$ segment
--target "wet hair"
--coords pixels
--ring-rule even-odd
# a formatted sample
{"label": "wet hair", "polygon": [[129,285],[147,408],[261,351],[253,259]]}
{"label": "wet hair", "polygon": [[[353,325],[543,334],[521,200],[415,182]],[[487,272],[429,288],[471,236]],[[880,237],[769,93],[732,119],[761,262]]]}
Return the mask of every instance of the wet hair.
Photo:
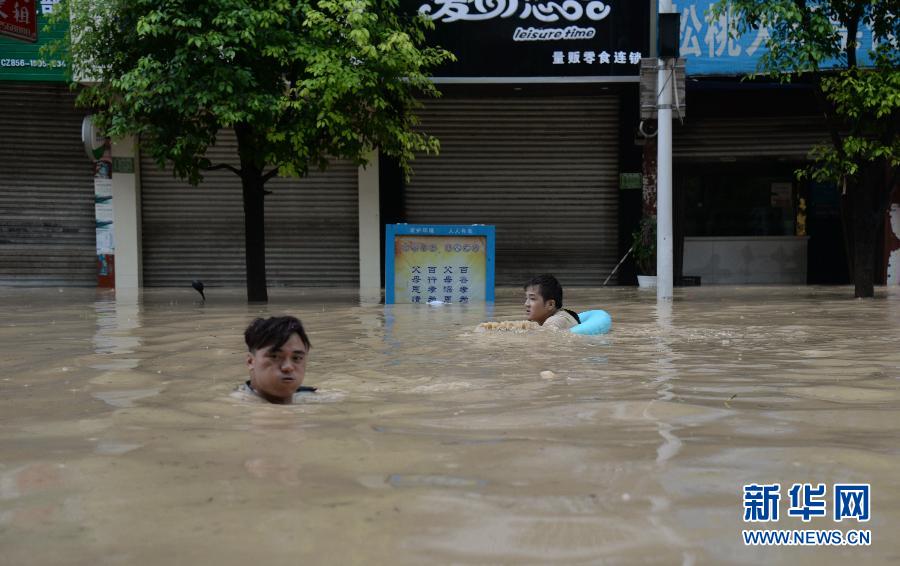
{"label": "wet hair", "polygon": [[274,350],[279,348],[287,342],[292,334],[297,334],[308,350],[311,345],[300,320],[292,316],[282,316],[280,317],[271,317],[267,319],[255,318],[246,329],[244,335],[248,350],[252,353],[262,348],[270,347]]}
{"label": "wet hair", "polygon": [[547,274],[544,274],[533,277],[524,287],[525,290],[532,286],[536,287],[540,296],[546,301],[553,298],[557,309],[564,310],[570,314],[579,325],[581,321],[577,313],[569,309],[564,309],[562,301],[563,291],[561,285],[553,275]]}
{"label": "wet hair", "polygon": [[527,291],[528,287],[536,287],[539,295],[546,301],[551,299],[555,300],[555,305],[557,309],[561,309],[563,305],[563,292],[562,287],[558,281],[553,275],[547,274],[542,274],[534,277],[525,284],[523,288]]}

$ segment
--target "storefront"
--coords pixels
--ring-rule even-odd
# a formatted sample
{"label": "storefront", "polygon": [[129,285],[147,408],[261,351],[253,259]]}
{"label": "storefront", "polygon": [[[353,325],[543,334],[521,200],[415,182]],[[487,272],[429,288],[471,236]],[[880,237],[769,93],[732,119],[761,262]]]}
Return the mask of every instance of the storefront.
{"label": "storefront", "polygon": [[[435,41],[456,53],[459,62],[435,74],[443,98],[423,101],[422,128],[441,139],[441,155],[417,158],[408,182],[377,157],[367,169],[339,163],[301,179],[273,179],[266,187],[274,192],[266,200],[267,275],[270,286],[380,286],[382,260],[377,247],[386,222],[491,224],[497,227],[497,285],[517,285],[537,272],[555,272],[566,285],[600,285],[622,255],[620,173],[640,171],[640,148],[634,144],[640,59],[648,54],[649,3],[605,3],[578,1],[564,6],[509,2],[492,5],[416,1],[406,7],[416,11],[428,4],[436,24]],[[76,109],[67,85],[60,78],[58,83],[4,83],[1,88],[4,102],[2,121],[5,154],[18,158],[4,161],[2,198],[8,202],[0,280],[20,284],[96,285],[97,267],[93,174],[79,135],[84,111]],[[197,188],[186,184],[139,152],[139,143],[114,139],[111,152],[116,287],[185,286],[197,278],[212,286],[242,286],[245,278],[243,213],[239,178],[225,171],[211,171]],[[235,163],[235,144],[231,132],[224,132],[208,156],[216,163]]]}
{"label": "storefront", "polygon": [[497,284],[517,285],[539,272],[552,272],[568,285],[599,285],[618,260],[618,231],[619,106],[617,95],[599,94],[592,96],[446,98],[429,104],[423,115],[423,126],[441,140],[441,156],[420,158],[414,163],[415,173],[405,190],[406,218],[409,223],[491,224],[497,227]]}
{"label": "storefront", "polygon": [[617,263],[621,247],[619,229],[620,204],[619,175],[623,170],[640,171],[640,149],[634,145],[640,59],[648,53],[649,3],[574,2],[568,5],[499,2],[492,5],[417,1],[413,5],[436,22],[432,40],[455,53],[459,60],[435,72],[435,80],[443,92],[441,99],[424,101],[422,127],[441,141],[440,156],[420,157],[413,163],[414,175],[402,188],[383,184],[381,191],[402,192],[400,222],[435,224],[488,224],[496,227],[496,284],[519,285],[535,273],[552,272],[567,286],[599,286]]}
{"label": "storefront", "polygon": [[[383,258],[376,255],[376,272],[362,266],[374,254],[364,246],[383,237],[384,223],[489,224],[497,227],[497,284],[519,284],[535,272],[554,271],[567,285],[599,285],[616,264],[620,248],[618,225],[622,98],[636,97],[639,62],[648,49],[649,5],[576,2],[567,10],[550,6],[530,11],[531,4],[482,4],[409,2],[405,9],[430,11],[436,27],[432,41],[453,51],[459,61],[434,73],[443,98],[423,101],[422,128],[442,142],[440,156],[421,156],[413,163],[414,175],[407,181],[383,163],[373,189],[362,180],[367,171],[342,164],[300,180],[273,179],[266,202],[267,274],[271,286],[335,285],[377,287]],[[224,172],[211,172],[199,187],[190,187],[145,158],[141,160],[141,195],[143,284],[147,286],[183,285],[196,277],[211,285],[241,285],[244,281],[242,204],[239,178]],[[225,132],[209,155],[214,162],[235,162],[233,137]],[[509,15],[495,10],[502,5]]]}
{"label": "storefront", "polygon": [[11,37],[0,37],[0,151],[0,163],[0,285],[33,286],[95,286],[97,281],[95,246],[94,187],[92,169],[81,140],[81,123],[85,112],[75,107],[75,96],[69,88],[63,60],[41,57],[40,48],[55,36],[44,33],[42,9],[50,9],[55,2],[40,2],[33,28],[38,40],[33,42]]}
{"label": "storefront", "polygon": [[681,56],[686,59],[687,94],[690,116],[674,125],[673,145],[676,242],[683,237],[682,276],[699,276],[703,284],[808,283],[846,283],[848,278],[836,187],[797,180],[796,171],[810,164],[808,153],[813,146],[829,139],[812,90],[803,84],[786,85],[761,79],[743,82],[742,76],[753,71],[764,48],[765,29],[734,40],[725,33],[729,24],[726,15],[710,24],[704,17],[713,0],[691,0],[678,4],[681,12]]}
{"label": "storefront", "polygon": [[[229,171],[210,171],[198,186],[191,186],[145,156],[141,160],[141,193],[143,286],[186,286],[195,278],[211,286],[243,286],[245,281],[244,225],[241,180]],[[273,178],[265,187],[271,192],[265,201],[267,281],[270,286],[359,286],[358,180],[356,167],[346,163],[335,163],[325,172],[314,171],[302,179]],[[237,164],[236,141],[233,132],[222,130],[217,145],[206,154],[213,163]]]}
{"label": "storefront", "polygon": [[689,92],[692,100],[690,119],[675,127],[673,156],[675,161],[674,188],[678,217],[676,223],[679,235],[684,237],[682,274],[700,277],[703,284],[805,284],[810,280],[823,283],[829,272],[842,269],[844,264],[829,265],[829,258],[820,255],[820,246],[826,243],[832,255],[843,250],[839,234],[836,240],[833,235],[840,222],[835,216],[836,226],[829,223],[824,205],[823,195],[811,189],[809,183],[797,181],[795,171],[807,165],[808,149],[827,136],[819,116],[804,114],[813,105],[812,94],[803,88],[787,91],[776,85],[761,85],[755,89],[708,81],[696,81]]}

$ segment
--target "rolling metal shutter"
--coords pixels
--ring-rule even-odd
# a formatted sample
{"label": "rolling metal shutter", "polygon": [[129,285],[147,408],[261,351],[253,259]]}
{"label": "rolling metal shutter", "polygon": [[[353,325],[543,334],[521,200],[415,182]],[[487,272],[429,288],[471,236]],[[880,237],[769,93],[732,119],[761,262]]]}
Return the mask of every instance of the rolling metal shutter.
{"label": "rolling metal shutter", "polygon": [[809,151],[815,144],[829,140],[822,116],[794,117],[722,118],[705,118],[691,121],[689,116],[684,125],[675,124],[673,135],[673,158],[682,161],[707,161],[711,159],[724,159],[777,158],[805,161]]}
{"label": "rolling metal shutter", "polygon": [[442,99],[428,102],[421,114],[423,129],[441,140],[441,155],[417,158],[413,164],[414,174],[406,189],[406,215],[409,223],[440,224],[487,224],[496,226],[496,281],[498,285],[520,285],[537,273],[554,273],[564,286],[599,286],[616,264],[618,240],[618,101],[615,96],[591,97]]}
{"label": "rolling metal shutter", "polygon": [[0,285],[27,286],[95,286],[97,282],[93,172],[81,140],[81,123],[85,112],[74,107],[74,95],[66,85],[1,83],[0,88],[0,206]]}
{"label": "rolling metal shutter", "polygon": [[[185,286],[193,279],[202,279],[207,286],[245,286],[244,220],[240,178],[228,171],[210,171],[196,188],[173,177],[170,171],[160,169],[152,159],[141,156],[143,275],[145,286]],[[357,166],[338,161],[324,173],[316,171],[302,179],[271,179],[265,187],[273,193],[266,197],[266,238],[267,282],[269,287],[302,286],[359,286]],[[233,132],[223,130],[216,145],[207,154],[214,164],[225,162],[237,166],[237,144]]]}

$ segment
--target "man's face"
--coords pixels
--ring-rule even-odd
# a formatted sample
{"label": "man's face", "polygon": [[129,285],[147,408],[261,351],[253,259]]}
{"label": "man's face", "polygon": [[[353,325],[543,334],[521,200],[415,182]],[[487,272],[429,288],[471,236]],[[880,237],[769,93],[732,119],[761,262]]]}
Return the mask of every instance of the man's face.
{"label": "man's face", "polygon": [[552,299],[545,301],[541,295],[539,286],[528,286],[525,291],[525,303],[524,303],[527,319],[541,324],[556,311],[555,300]]}
{"label": "man's face", "polygon": [[297,333],[292,335],[278,350],[267,347],[259,349],[255,352],[247,354],[247,364],[249,371],[251,387],[262,396],[273,403],[292,403],[293,395],[302,383],[305,375],[307,348]]}

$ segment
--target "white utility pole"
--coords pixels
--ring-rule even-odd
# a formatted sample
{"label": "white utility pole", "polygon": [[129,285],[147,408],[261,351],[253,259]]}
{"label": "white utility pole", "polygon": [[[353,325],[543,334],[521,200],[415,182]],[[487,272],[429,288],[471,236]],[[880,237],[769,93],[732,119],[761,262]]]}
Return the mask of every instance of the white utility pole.
{"label": "white utility pole", "polygon": [[[673,215],[672,178],[672,112],[673,92],[675,77],[675,58],[670,58],[668,67],[666,60],[660,57],[658,63],[657,87],[658,91],[657,106],[658,135],[657,143],[657,300],[671,300],[673,296]],[[672,0],[659,0],[658,13],[670,13],[672,9]]]}

